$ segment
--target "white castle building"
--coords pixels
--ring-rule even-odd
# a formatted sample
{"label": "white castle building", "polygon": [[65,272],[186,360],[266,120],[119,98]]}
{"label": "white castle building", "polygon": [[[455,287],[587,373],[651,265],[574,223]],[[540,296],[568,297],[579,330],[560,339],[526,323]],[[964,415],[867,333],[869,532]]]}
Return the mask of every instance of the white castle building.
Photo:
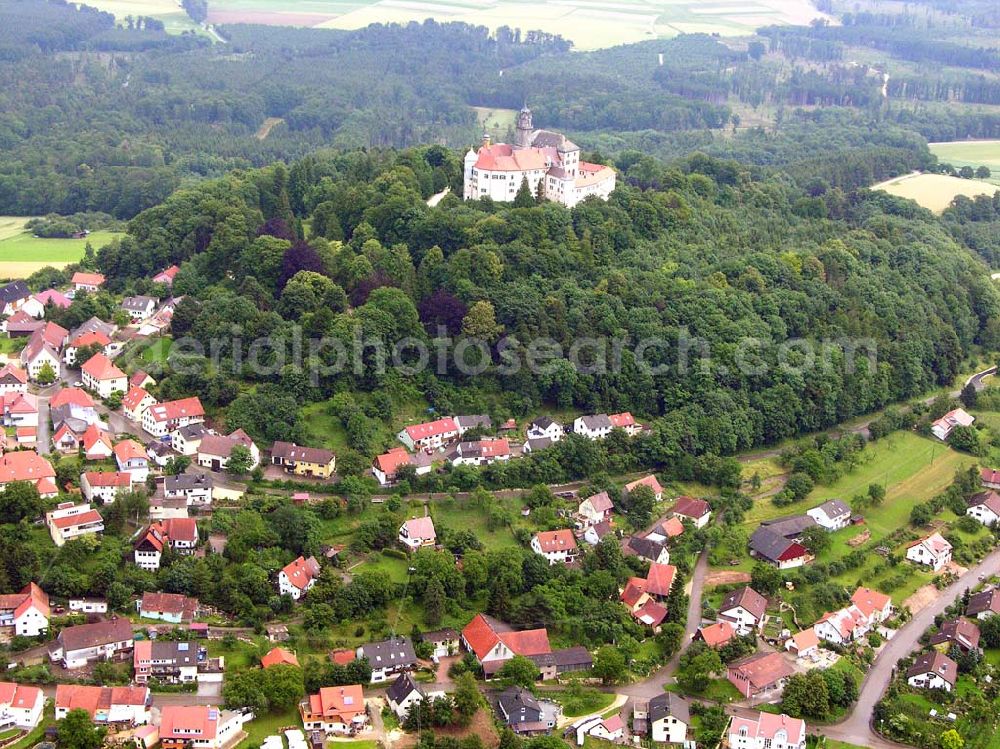
{"label": "white castle building", "polygon": [[540,192],[548,199],[572,207],[593,194],[606,201],[616,184],[616,173],[611,167],[580,161],[580,148],[560,133],[533,129],[531,111],[526,106],[518,113],[515,144],[491,144],[489,135],[484,135],[483,144],[477,151],[470,149],[464,159],[464,199],[475,199],[488,197],[495,201],[511,202],[525,179],[534,196]]}

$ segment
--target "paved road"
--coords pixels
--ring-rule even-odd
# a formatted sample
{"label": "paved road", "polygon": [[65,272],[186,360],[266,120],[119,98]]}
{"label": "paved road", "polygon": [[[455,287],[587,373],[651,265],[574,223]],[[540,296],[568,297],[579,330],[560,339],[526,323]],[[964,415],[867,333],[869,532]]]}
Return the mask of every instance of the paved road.
{"label": "paved road", "polygon": [[45,396],[37,396],[38,416],[38,425],[36,433],[36,448],[39,455],[48,455],[51,449],[50,430],[49,397]]}
{"label": "paved road", "polygon": [[[940,592],[933,602],[921,610],[896,633],[881,652],[869,669],[863,681],[857,705],[853,711],[843,722],[823,728],[823,733],[831,738],[864,746],[875,746],[874,741],[879,738],[872,730],[870,725],[875,704],[880,699],[891,679],[896,662],[914,650],[922,633],[933,623],[934,617],[941,613],[967,590],[974,586],[981,576],[990,576],[1000,574],[1000,548],[990,553],[982,562],[971,568],[956,581]],[[893,745],[886,741],[883,746]]]}

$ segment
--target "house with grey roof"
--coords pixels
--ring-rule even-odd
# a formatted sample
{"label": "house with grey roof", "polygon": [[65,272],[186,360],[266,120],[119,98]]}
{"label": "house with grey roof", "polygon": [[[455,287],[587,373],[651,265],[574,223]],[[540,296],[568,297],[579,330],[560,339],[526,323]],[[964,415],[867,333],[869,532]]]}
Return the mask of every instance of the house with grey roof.
{"label": "house with grey roof", "polygon": [[661,742],[675,744],[684,744],[691,721],[688,702],[680,696],[671,692],[666,692],[650,699],[647,708],[647,722],[650,738],[655,742]]}
{"label": "house with grey roof", "polygon": [[526,436],[529,441],[545,439],[556,442],[564,437],[564,430],[562,425],[547,416],[540,416],[532,421],[528,426]]}
{"label": "house with grey roof", "polygon": [[133,322],[139,322],[146,319],[152,315],[156,307],[156,299],[148,296],[140,295],[138,296],[129,296],[124,298],[121,304],[121,308],[127,313]]}
{"label": "house with grey roof", "polygon": [[749,540],[749,547],[751,556],[774,565],[780,569],[788,569],[801,566],[808,562],[811,558],[806,548],[796,541],[791,540],[776,532],[769,527],[762,524],[754,531]]}
{"label": "house with grey roof", "polygon": [[801,542],[804,532],[810,528],[817,526],[817,521],[811,516],[803,514],[762,521],[760,525],[768,528],[773,532],[778,534],[787,539]]}
{"label": "house with grey roof", "polygon": [[539,700],[529,691],[521,687],[510,687],[499,695],[497,702],[497,711],[501,721],[516,733],[523,735],[535,735],[549,732],[556,726],[560,713],[560,708],[556,703],[546,700]]}
{"label": "house with grey roof", "polygon": [[611,432],[613,428],[613,424],[610,418],[607,414],[595,414],[581,416],[576,419],[573,424],[573,432],[592,440],[597,440],[606,438]]}
{"label": "house with grey roof", "polygon": [[390,676],[410,670],[416,666],[417,660],[413,645],[409,637],[397,636],[382,641],[365,644],[357,648],[356,658],[367,658],[372,670],[371,682],[382,682],[387,680]]}
{"label": "house with grey roof", "polygon": [[460,415],[454,417],[460,436],[472,429],[481,429],[489,432],[492,428],[492,423],[491,418],[487,415],[481,414],[479,415]]}
{"label": "house with grey roof", "polygon": [[840,499],[831,499],[814,508],[807,510],[806,515],[813,519],[818,525],[831,532],[847,527],[850,523],[851,517],[851,509]]}

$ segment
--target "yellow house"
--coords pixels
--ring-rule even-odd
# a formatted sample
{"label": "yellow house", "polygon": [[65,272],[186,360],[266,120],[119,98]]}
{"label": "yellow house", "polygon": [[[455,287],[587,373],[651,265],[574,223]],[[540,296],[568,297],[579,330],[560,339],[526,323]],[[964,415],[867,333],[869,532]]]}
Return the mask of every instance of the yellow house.
{"label": "yellow house", "polygon": [[282,466],[286,472],[301,476],[308,476],[320,478],[329,478],[334,474],[336,457],[333,452],[325,449],[299,446],[293,443],[278,441],[273,444],[271,451],[271,464]]}

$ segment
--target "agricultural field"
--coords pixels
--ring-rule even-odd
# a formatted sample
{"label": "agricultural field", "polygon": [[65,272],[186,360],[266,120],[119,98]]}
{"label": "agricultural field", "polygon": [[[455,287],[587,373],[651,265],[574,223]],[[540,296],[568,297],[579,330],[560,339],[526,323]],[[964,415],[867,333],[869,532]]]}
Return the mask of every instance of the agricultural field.
{"label": "agricultural field", "polygon": [[23,228],[29,217],[2,216],[0,220],[0,279],[6,280],[26,277],[43,267],[50,266],[60,268],[80,260],[88,241],[95,250],[120,235],[109,231],[94,231],[86,239],[37,238]]}
{"label": "agricultural field", "polygon": [[938,157],[941,162],[949,163],[958,169],[966,165],[975,168],[985,166],[991,170],[992,176],[985,181],[1000,185],[1000,140],[985,140],[983,141],[958,141],[929,143],[929,150]]}
{"label": "agricultural field", "polygon": [[915,201],[920,205],[936,213],[942,213],[956,196],[963,195],[971,198],[981,195],[991,195],[998,189],[996,184],[974,179],[964,179],[947,175],[915,172],[874,185],[869,189],[882,190],[890,194]]}
{"label": "agricultural field", "polygon": [[182,8],[179,0],[86,0],[88,5],[113,14],[120,23],[130,16],[134,17],[143,16],[151,17],[163,22],[167,32],[178,34],[184,32],[199,31],[200,27],[192,20]]}
{"label": "agricultural field", "polygon": [[[209,23],[250,23],[344,29],[362,28],[374,23],[405,23],[433,19],[440,22],[454,21],[487,26],[492,29],[502,26],[559,34],[571,40],[578,49],[595,49],[687,33],[716,33],[727,36],[745,35],[764,25],[779,24],[806,24],[815,18],[826,18],[807,0],[751,0],[741,3],[712,0],[671,2],[667,0],[629,0],[622,2],[607,0],[553,0],[532,4],[502,0],[377,0],[302,0],[292,5],[274,0],[213,0],[209,8]],[[128,0],[97,0],[98,7],[130,4]],[[135,0],[136,4],[160,5],[162,0]]]}

